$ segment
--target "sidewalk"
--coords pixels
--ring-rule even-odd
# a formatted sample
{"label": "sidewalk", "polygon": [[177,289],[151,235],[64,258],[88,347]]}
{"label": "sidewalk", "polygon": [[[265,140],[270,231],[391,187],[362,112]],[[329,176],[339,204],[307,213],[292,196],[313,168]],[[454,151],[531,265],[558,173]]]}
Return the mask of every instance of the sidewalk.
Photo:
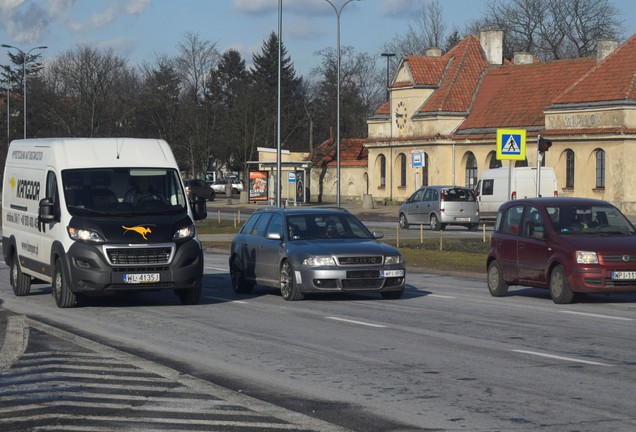
{"label": "sidewalk", "polygon": [[[399,205],[391,205],[383,206],[375,205],[373,209],[368,209],[362,208],[362,203],[341,203],[341,207],[347,210],[362,220],[379,221],[398,222]],[[241,211],[241,216],[250,214],[257,209],[268,206],[268,202],[241,204],[238,198],[231,199],[232,204],[229,204],[226,198],[218,194],[215,200],[207,203],[208,217],[211,217],[211,213],[215,213],[219,211],[222,213],[231,213]],[[299,205],[295,208],[320,207],[335,207],[335,203],[309,203],[307,204]],[[294,208],[293,203],[290,202],[288,208]]]}

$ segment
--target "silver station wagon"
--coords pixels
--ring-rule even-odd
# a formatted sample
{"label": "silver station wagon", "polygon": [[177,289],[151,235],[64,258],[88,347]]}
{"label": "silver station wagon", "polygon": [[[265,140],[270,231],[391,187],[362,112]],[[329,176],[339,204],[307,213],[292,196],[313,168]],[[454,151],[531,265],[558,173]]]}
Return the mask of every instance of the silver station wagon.
{"label": "silver station wagon", "polygon": [[357,292],[378,292],[383,298],[394,299],[402,297],[405,284],[405,264],[398,250],[379,241],[381,233],[372,233],[354,216],[344,209],[335,208],[327,209],[287,209],[273,207],[256,210],[233,239],[229,262],[233,291],[245,293],[252,291],[255,285],[279,288],[284,300],[300,300],[308,293]]}
{"label": "silver station wagon", "polygon": [[480,219],[478,203],[473,190],[465,187],[451,186],[426,186],[419,189],[400,206],[399,213],[399,224],[401,228],[408,229],[411,224],[428,224],[433,231],[443,229],[448,225],[462,225],[472,230],[477,229]]}

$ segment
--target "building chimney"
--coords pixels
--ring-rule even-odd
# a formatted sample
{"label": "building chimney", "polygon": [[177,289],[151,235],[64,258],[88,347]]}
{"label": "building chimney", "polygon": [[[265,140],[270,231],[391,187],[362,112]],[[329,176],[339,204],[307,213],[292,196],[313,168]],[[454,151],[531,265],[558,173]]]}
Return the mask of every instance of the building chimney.
{"label": "building chimney", "polygon": [[615,50],[618,46],[618,41],[615,39],[598,39],[597,42],[597,61],[601,61]]}
{"label": "building chimney", "polygon": [[501,65],[503,62],[503,30],[484,30],[480,32],[480,43],[483,50],[489,63],[495,65]]}
{"label": "building chimney", "polygon": [[517,65],[526,64],[530,64],[534,62],[534,57],[531,53],[525,52],[515,52],[514,55],[514,64]]}
{"label": "building chimney", "polygon": [[425,54],[428,57],[440,57],[442,53],[440,48],[434,47],[426,49]]}

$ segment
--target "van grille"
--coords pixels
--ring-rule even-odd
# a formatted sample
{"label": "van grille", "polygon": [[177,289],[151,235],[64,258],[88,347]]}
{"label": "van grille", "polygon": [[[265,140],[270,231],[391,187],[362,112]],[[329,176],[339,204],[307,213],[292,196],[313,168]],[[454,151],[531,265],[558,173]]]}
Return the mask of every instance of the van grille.
{"label": "van grille", "polygon": [[108,259],[112,265],[137,265],[160,264],[169,264],[172,258],[173,252],[173,248],[169,246],[163,247],[133,247],[109,248],[106,250]]}

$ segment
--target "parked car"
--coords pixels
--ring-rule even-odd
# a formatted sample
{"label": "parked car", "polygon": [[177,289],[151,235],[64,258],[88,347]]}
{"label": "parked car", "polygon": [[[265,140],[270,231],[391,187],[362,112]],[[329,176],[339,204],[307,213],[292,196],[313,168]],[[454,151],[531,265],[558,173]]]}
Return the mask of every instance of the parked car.
{"label": "parked car", "polygon": [[403,295],[405,283],[405,265],[402,257],[397,249],[378,241],[382,234],[377,232],[372,233],[354,216],[344,209],[288,209],[268,207],[255,211],[232,241],[229,263],[233,290],[237,292],[250,292],[256,284],[280,289],[284,300],[300,300],[308,293],[361,292],[379,292],[383,298],[396,299]]}
{"label": "parked car", "polygon": [[193,195],[196,196],[202,197],[206,199],[206,201],[214,201],[216,194],[212,187],[204,181],[199,179],[187,179],[183,181],[189,200]]}
{"label": "parked car", "polygon": [[237,194],[241,191],[243,191],[243,184],[241,180],[237,178],[232,178],[228,179],[224,178],[222,179],[218,179],[212,183],[211,187],[214,189],[215,193],[219,193],[224,194],[226,193],[226,185],[229,179],[232,185],[232,194]]}
{"label": "parked car", "polygon": [[533,198],[506,202],[500,207],[494,228],[487,260],[487,282],[490,293],[495,297],[506,296],[510,284],[550,289],[552,300],[558,304],[571,303],[575,293],[605,293],[636,292],[636,230],[632,224],[616,207],[605,201],[579,198]]}
{"label": "parked car", "polygon": [[479,206],[474,193],[471,189],[465,187],[451,186],[425,186],[413,193],[399,208],[399,224],[401,228],[408,229],[411,224],[429,224],[432,230],[444,229],[448,225],[462,225],[472,230],[477,229],[480,219]]}

